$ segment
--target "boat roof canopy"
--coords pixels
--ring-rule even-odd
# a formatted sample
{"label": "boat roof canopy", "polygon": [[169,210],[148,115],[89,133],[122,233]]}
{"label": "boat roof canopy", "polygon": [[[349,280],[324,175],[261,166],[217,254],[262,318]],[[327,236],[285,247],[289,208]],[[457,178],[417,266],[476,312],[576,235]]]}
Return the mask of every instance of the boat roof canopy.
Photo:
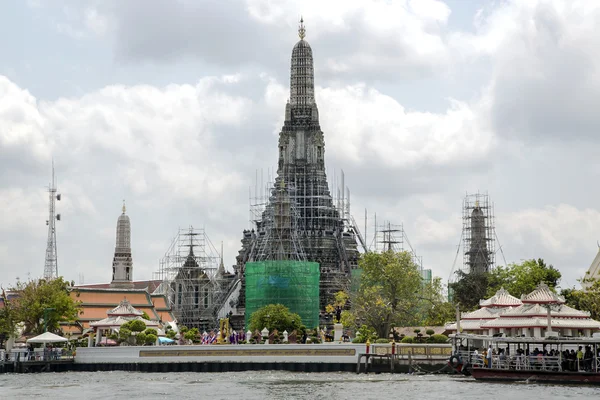
{"label": "boat roof canopy", "polygon": [[533,343],[564,344],[575,344],[579,343],[584,344],[596,344],[600,345],[600,337],[550,337],[546,338],[524,337],[516,337],[494,336],[470,334],[452,334],[448,337],[460,339],[483,340],[496,343]]}

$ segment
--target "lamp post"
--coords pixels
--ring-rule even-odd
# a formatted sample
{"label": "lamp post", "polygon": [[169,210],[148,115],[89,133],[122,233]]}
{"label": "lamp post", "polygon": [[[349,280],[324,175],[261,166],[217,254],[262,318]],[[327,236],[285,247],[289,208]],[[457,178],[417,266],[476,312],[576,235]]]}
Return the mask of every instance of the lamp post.
{"label": "lamp post", "polygon": [[55,308],[45,308],[44,311],[44,332],[47,332],[47,328],[48,312],[51,311],[55,311]]}

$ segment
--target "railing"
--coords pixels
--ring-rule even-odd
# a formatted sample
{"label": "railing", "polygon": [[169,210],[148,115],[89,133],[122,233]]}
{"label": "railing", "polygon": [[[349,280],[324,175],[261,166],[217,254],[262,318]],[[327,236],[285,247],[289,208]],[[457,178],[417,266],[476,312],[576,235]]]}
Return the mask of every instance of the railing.
{"label": "railing", "polygon": [[[429,359],[449,359],[452,353],[452,349],[450,345],[442,344],[406,344],[396,343],[394,353],[400,358],[404,358],[410,355],[412,358]],[[392,344],[372,344],[371,346],[373,354],[383,355],[388,354],[392,354]]]}
{"label": "railing", "polygon": [[22,351],[7,353],[5,361],[10,362],[28,362],[51,361],[66,361],[74,359],[74,351],[65,349],[52,349],[54,350],[36,351]]}

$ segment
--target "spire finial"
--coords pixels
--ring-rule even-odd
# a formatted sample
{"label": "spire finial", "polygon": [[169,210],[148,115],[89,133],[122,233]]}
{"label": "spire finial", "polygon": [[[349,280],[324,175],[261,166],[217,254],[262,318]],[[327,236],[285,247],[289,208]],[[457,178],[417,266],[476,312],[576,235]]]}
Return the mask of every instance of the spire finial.
{"label": "spire finial", "polygon": [[125,201],[123,198],[123,202],[122,211],[124,215],[126,211]]}
{"label": "spire finial", "polygon": [[306,34],[306,31],[303,22],[303,18],[301,15],[300,23],[298,31],[298,34],[301,40],[303,40]]}

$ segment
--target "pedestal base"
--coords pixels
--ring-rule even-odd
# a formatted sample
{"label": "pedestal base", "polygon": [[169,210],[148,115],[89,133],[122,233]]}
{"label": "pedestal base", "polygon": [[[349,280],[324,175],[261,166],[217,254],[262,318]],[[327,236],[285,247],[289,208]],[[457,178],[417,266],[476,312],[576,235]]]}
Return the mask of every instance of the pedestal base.
{"label": "pedestal base", "polygon": [[343,330],[343,325],[339,323],[335,323],[337,324],[334,324],[334,342],[338,342],[342,340]]}

